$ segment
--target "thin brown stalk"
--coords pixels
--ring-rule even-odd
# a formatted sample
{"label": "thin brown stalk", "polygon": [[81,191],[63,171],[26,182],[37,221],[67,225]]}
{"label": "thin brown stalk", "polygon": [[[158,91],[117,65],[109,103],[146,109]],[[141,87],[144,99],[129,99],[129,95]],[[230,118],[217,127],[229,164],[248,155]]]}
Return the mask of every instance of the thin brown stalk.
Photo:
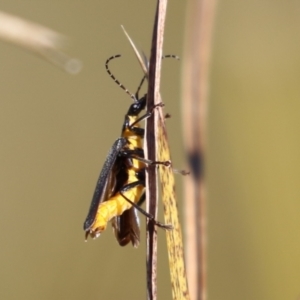
{"label": "thin brown stalk", "polygon": [[[161,194],[164,207],[165,224],[172,225],[173,229],[166,232],[171,281],[171,287],[173,299],[190,299],[189,294],[185,269],[182,238],[175,193],[175,184],[173,170],[164,166],[159,168],[159,174],[162,190]],[[161,14],[159,5],[154,28],[153,40],[150,63],[150,70],[148,75],[147,63],[140,54],[131,38],[122,26],[124,32],[131,45],[144,72],[149,80],[148,103],[148,111],[153,109],[154,105],[162,102],[159,91],[159,85],[160,77],[162,50],[163,35],[166,9],[166,3],[162,3]],[[153,118],[149,118],[146,125],[145,152],[145,156],[153,161],[158,161],[163,162],[171,160],[164,115],[161,107],[157,107],[154,111]],[[157,237],[155,228],[152,221],[148,221],[147,226],[147,290],[148,299],[157,299],[156,279],[157,265]],[[148,178],[146,185],[147,189],[146,193],[151,200],[147,202],[147,208],[151,215],[156,217],[157,207],[157,191],[156,168],[149,166],[147,174]]]}
{"label": "thin brown stalk", "polygon": [[[160,88],[160,83],[161,63],[164,28],[167,4],[167,0],[158,0],[156,11],[153,31],[151,51],[149,64],[148,83],[149,81],[147,96],[147,111],[152,110],[155,105],[159,102]],[[157,233],[154,224],[151,220],[148,220],[147,225],[147,299],[157,299]],[[148,172],[146,172],[147,200],[147,211],[156,218],[157,214],[157,204],[158,200],[157,185],[157,171],[155,166],[148,166]],[[156,113],[154,113],[151,117],[147,119],[145,137],[145,157],[153,161],[156,161],[156,149],[157,131],[158,123]]]}

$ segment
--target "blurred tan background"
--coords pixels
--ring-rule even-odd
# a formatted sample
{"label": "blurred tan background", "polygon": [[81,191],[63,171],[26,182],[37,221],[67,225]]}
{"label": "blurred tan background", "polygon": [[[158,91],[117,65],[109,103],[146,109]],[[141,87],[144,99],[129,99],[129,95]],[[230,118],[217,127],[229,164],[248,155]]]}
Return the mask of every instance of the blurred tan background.
{"label": "blurred tan background", "polygon": [[[97,177],[109,148],[120,133],[123,117],[131,101],[105,73],[104,62],[109,56],[120,53],[124,56],[111,63],[112,72],[133,92],[143,74],[120,28],[120,24],[124,25],[138,46],[148,54],[155,6],[154,1],[88,1],[1,1],[0,9],[49,27],[70,37],[69,54],[82,60],[85,66],[79,75],[71,76],[35,56],[8,44],[0,43],[1,74],[2,78],[0,120],[1,143],[0,152],[0,191],[1,231],[0,266],[0,299],[145,299],[145,235],[138,249],[118,247],[110,228],[99,239],[85,243],[82,225],[88,209]],[[299,156],[300,96],[299,80],[300,72],[300,3],[296,1],[219,1],[215,29],[209,120],[209,146],[207,172],[208,178],[209,300],[297,299],[300,295],[300,203],[299,180],[300,160]],[[167,121],[174,164],[180,168],[184,165],[183,146],[178,135],[181,130],[180,105],[180,62],[169,60],[164,62],[162,93],[167,110],[173,117]],[[182,56],[185,12],[185,2],[169,1],[164,52]],[[159,299],[171,299],[164,232],[160,232],[159,255]],[[180,185],[183,178],[177,177],[180,203]]]}
{"label": "blurred tan background", "polygon": [[299,151],[300,147],[300,30],[300,1],[249,1],[245,4],[240,1],[220,1],[216,19],[214,52],[212,59],[212,73],[209,130],[210,147],[208,168],[209,186],[209,225],[208,229],[209,241],[209,299],[300,299],[300,293],[300,169]]}

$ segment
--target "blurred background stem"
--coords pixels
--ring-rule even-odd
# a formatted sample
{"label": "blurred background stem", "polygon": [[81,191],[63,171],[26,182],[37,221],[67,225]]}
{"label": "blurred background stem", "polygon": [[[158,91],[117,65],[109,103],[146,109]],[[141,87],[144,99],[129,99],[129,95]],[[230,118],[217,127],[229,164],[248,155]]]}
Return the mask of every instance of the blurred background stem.
{"label": "blurred background stem", "polygon": [[206,269],[206,191],[203,173],[206,148],[206,134],[207,108],[209,89],[209,73],[213,27],[215,12],[216,1],[206,0],[195,0],[190,3],[187,11],[186,20],[186,32],[182,94],[183,134],[188,163],[188,168],[192,173],[185,181],[184,201],[185,207],[185,218],[186,222],[185,231],[186,234],[185,243],[189,287],[192,299],[198,299],[205,300],[207,292],[206,289],[207,274]]}
{"label": "blurred background stem", "polygon": [[59,33],[42,25],[29,21],[23,18],[0,11],[0,39],[20,47],[36,54],[69,73],[74,74],[78,73],[82,66],[80,61],[69,56],[61,50],[66,44],[66,37]]}

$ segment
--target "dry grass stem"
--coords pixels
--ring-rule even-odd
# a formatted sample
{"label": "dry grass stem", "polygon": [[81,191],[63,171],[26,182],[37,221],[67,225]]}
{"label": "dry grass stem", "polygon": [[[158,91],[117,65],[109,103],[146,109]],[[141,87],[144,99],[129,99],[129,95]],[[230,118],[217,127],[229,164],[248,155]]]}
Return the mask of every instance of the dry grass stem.
{"label": "dry grass stem", "polygon": [[[184,262],[183,247],[181,229],[179,222],[176,198],[175,195],[175,182],[172,168],[167,168],[163,166],[159,168],[160,179],[162,186],[162,198],[164,206],[165,218],[165,223],[173,225],[173,230],[167,231],[167,241],[173,299],[189,299],[189,295]],[[148,88],[147,109],[149,111],[157,104],[162,102],[160,95],[160,79],[162,50],[167,1],[159,1],[157,9],[153,34],[150,62],[150,68],[148,73],[148,63],[140,54],[131,38],[122,25],[122,28],[134,51],[144,72],[148,77],[149,84]],[[154,110],[153,116],[147,119],[146,128],[145,147],[145,157],[153,161],[170,161],[170,155],[165,124],[165,120],[162,109],[159,107]],[[148,299],[157,299],[157,235],[154,223],[148,220],[147,227],[147,293]],[[156,218],[157,212],[157,172],[155,166],[148,166],[148,172],[146,173],[147,201],[147,211]]]}

